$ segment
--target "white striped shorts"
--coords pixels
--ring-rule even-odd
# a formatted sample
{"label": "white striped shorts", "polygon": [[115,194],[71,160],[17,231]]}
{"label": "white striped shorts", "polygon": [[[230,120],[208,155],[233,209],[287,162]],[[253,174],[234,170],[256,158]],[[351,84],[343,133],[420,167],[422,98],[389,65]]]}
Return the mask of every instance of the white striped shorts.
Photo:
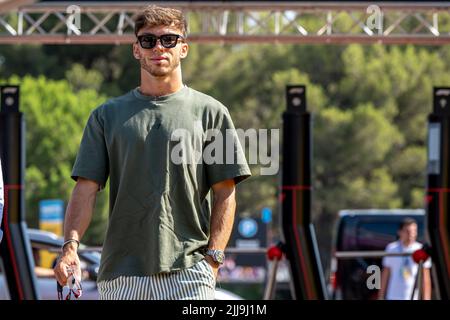
{"label": "white striped shorts", "polygon": [[202,260],[193,266],[182,270],[142,277],[130,276],[121,276],[115,279],[102,281],[98,283],[99,299],[102,300],[213,300],[215,295],[215,288],[216,282],[212,267],[206,260]]}

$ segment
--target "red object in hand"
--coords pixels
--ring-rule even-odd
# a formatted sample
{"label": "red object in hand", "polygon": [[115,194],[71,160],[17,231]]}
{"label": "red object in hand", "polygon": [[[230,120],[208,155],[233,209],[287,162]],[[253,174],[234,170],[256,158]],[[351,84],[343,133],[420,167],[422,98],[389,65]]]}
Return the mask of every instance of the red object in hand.
{"label": "red object in hand", "polygon": [[412,258],[414,261],[414,262],[419,263],[420,261],[425,262],[429,257],[428,253],[424,250],[423,249],[419,249],[414,252],[413,251]]}
{"label": "red object in hand", "polygon": [[277,259],[277,260],[281,260],[283,254],[281,249],[277,246],[273,246],[269,248],[267,252],[268,259],[272,261],[272,260]]}

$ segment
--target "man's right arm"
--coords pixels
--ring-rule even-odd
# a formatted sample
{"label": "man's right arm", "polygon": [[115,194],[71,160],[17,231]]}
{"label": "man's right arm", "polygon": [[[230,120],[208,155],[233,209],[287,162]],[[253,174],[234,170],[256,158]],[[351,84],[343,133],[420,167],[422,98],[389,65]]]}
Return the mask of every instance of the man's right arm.
{"label": "man's right arm", "polygon": [[423,300],[431,300],[432,296],[432,290],[431,279],[430,268],[423,268]]}
{"label": "man's right arm", "polygon": [[[78,241],[82,238],[90,223],[92,216],[95,203],[96,195],[99,189],[99,185],[97,182],[79,177],[73,191],[67,207],[65,220],[64,223],[64,239],[66,240],[73,239]],[[62,253],[60,258],[54,269],[55,275],[59,283],[63,286],[66,284],[69,275],[67,271],[68,268],[72,268],[77,276],[81,276],[80,264],[77,252],[77,242],[70,242],[62,248]]]}

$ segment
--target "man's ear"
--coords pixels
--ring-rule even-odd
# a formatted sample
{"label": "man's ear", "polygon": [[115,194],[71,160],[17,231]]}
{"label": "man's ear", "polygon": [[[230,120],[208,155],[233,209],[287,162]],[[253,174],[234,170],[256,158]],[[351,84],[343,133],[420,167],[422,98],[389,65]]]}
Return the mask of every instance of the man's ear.
{"label": "man's ear", "polygon": [[141,56],[139,48],[139,44],[136,42],[134,43],[133,44],[133,48],[132,46],[133,54],[134,58],[138,60],[142,59],[141,58]]}
{"label": "man's ear", "polygon": [[183,59],[187,57],[189,49],[189,45],[186,43],[182,43],[181,46],[180,58]]}

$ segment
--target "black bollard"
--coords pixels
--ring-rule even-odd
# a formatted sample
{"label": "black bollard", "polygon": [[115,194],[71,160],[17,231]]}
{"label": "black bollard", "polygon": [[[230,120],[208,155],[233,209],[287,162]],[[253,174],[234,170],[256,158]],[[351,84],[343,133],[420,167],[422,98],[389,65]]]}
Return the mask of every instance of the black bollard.
{"label": "black bollard", "polygon": [[25,150],[25,134],[23,114],[19,112],[19,86],[1,86],[0,135],[0,155],[4,172],[4,183],[5,203],[2,227],[4,232],[4,236],[0,248],[3,263],[11,300],[34,300],[39,298],[35,279],[31,245],[28,237],[24,211],[25,207],[24,196]]}
{"label": "black bollard", "polygon": [[326,292],[322,267],[318,250],[314,227],[311,222],[311,197],[312,193],[311,182],[311,164],[312,154],[311,149],[312,145],[311,138],[311,115],[307,112],[305,86],[287,86],[287,110],[283,115],[283,148],[281,197],[282,205],[282,223],[286,257],[290,264],[292,291],[296,300],[321,300],[326,299]]}
{"label": "black bollard", "polygon": [[450,299],[450,207],[450,88],[440,88],[434,87],[434,94],[433,111],[428,118],[428,157],[427,174],[428,174],[426,195],[427,213],[427,220],[428,234],[432,245],[431,254],[435,270],[434,285],[438,292],[440,299],[445,300]]}

